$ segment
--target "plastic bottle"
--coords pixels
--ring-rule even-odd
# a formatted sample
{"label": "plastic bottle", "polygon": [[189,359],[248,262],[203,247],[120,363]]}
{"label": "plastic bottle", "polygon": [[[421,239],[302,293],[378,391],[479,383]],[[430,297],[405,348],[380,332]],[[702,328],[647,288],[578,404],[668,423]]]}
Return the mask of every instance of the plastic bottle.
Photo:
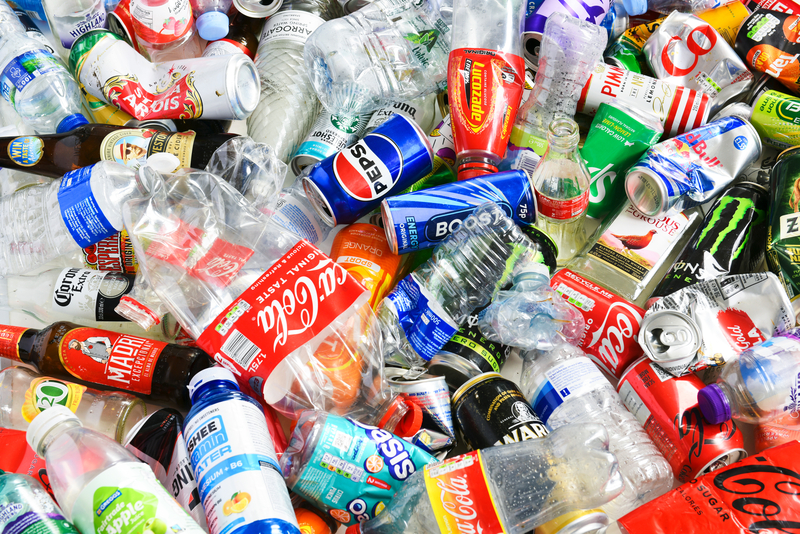
{"label": "plastic bottle", "polygon": [[131,0],[130,5],[134,32],[140,49],[145,57],[154,63],[175,60],[195,58],[201,56],[203,48],[195,27],[191,4],[189,0]]}
{"label": "plastic bottle", "polygon": [[205,534],[201,529],[158,481],[149,466],[139,461],[132,453],[108,437],[83,427],[77,417],[65,407],[57,406],[40,413],[29,426],[26,437],[29,444],[46,462],[51,487],[67,519],[73,522],[82,534],[109,532],[112,525],[116,525],[114,532],[121,534],[135,534],[145,530],[161,534],[171,531],[187,534]]}
{"label": "plastic bottle", "polygon": [[531,403],[534,410],[551,430],[574,424],[600,423],[607,429],[610,442],[609,450],[616,455],[625,484],[625,489],[620,496],[601,507],[612,519],[618,519],[638,506],[672,489],[673,477],[669,463],[660,453],[636,418],[627,410],[614,388],[596,366],[579,348],[564,343],[547,352],[537,351],[526,353],[522,372],[521,389]]}
{"label": "plastic bottle", "polygon": [[698,392],[698,403],[704,417],[709,423],[716,424],[732,419],[751,424],[768,422],[788,412],[795,418],[800,414],[800,392],[797,387],[800,382],[800,328],[794,328],[753,346],[740,354],[738,359],[725,365],[715,384],[708,385]]}
{"label": "plastic bottle", "polygon": [[123,441],[128,432],[146,417],[147,410],[144,402],[135,396],[121,392],[104,392],[71,382],[46,376],[41,376],[24,367],[14,366],[0,371],[0,427],[21,430],[26,430],[33,419],[40,413],[57,405],[65,406],[77,416],[85,426],[119,442]]}
{"label": "plastic bottle", "polygon": [[295,233],[313,244],[320,244],[326,240],[332,228],[321,219],[306,195],[301,180],[296,180],[292,185],[281,190],[277,203],[273,209],[259,208],[266,214],[271,216],[271,220],[290,231]]}
{"label": "plastic bottle", "polygon": [[122,229],[122,205],[126,199],[145,194],[148,189],[146,171],[135,172],[120,164],[106,161],[65,174],[63,178],[48,184],[30,186],[0,200],[0,275],[21,274],[62,255],[76,252],[118,232]]}
{"label": "plastic bottle", "polygon": [[79,534],[73,525],[63,517],[63,513],[53,500],[46,492],[40,482],[29,476],[6,472],[0,469],[0,532],[5,532],[19,534]]}
{"label": "plastic bottle", "polygon": [[193,12],[196,19],[195,23],[200,37],[208,41],[213,41],[224,38],[229,33],[229,20],[227,13],[231,10],[232,0],[190,0]]}
{"label": "plastic bottle", "polygon": [[608,38],[608,43],[615,41],[619,36],[629,28],[630,24],[629,15],[624,4],[624,0],[613,0],[610,5],[608,10],[600,25],[607,30]]}
{"label": "plastic bottle", "polygon": [[398,2],[391,0],[376,0],[350,15],[327,22],[310,36],[305,47],[305,68],[321,103],[333,114],[360,114],[373,111],[394,101],[406,101],[445,89],[447,56],[450,46],[450,29],[442,19],[436,1]]}
{"label": "plastic bottle", "polygon": [[81,112],[81,93],[78,85],[63,63],[51,53],[43,48],[42,44],[26,35],[25,30],[10,7],[4,2],[0,1],[0,74],[0,89],[4,98],[11,104],[23,120],[38,132],[44,134],[66,132],[88,122]]}
{"label": "plastic bottle", "polygon": [[253,532],[279,532],[287,534],[300,534],[293,508],[280,469],[261,406],[254,399],[240,392],[233,373],[223,367],[213,367],[196,374],[188,386],[193,406],[186,418],[184,434],[208,523],[210,534]]}
{"label": "plastic bottle", "polygon": [[688,13],[695,13],[718,7],[731,2],[733,0],[623,0],[625,9],[629,15],[634,16],[642,15],[649,10],[657,12],[665,15],[670,13],[675,10]]}
{"label": "plastic bottle", "polygon": [[505,153],[511,131],[509,126],[514,119],[521,100],[525,78],[525,62],[521,55],[522,45],[521,40],[526,2],[519,0],[454,0],[454,11],[452,45],[448,67],[448,91],[458,170],[458,178],[462,180],[498,171],[498,166]]}
{"label": "plastic bottle", "polygon": [[91,30],[106,27],[106,12],[104,0],[42,0],[52,34],[56,45],[56,49],[64,62],[68,62],[71,48],[76,39]]}
{"label": "plastic bottle", "polygon": [[572,510],[596,508],[620,494],[623,484],[616,458],[608,450],[608,434],[600,424],[569,425],[552,433],[544,438],[484,449],[451,458],[425,467],[407,480],[387,508],[372,520],[348,528],[347,534],[427,534],[433,532],[504,532],[510,534],[521,534]]}
{"label": "plastic bottle", "polygon": [[557,264],[562,266],[576,255],[586,244],[585,219],[589,201],[589,188],[591,176],[578,149],[578,144],[580,135],[577,123],[568,118],[557,118],[549,124],[547,135],[547,149],[531,177],[536,197],[538,210],[536,226],[550,236],[558,247]]}

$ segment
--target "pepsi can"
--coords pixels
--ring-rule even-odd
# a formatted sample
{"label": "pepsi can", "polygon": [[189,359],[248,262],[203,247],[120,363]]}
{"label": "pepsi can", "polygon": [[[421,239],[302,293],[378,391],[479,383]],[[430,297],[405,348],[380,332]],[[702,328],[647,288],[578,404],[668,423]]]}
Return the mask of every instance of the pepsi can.
{"label": "pepsi can", "polygon": [[522,170],[513,170],[446,184],[387,198],[380,204],[387,238],[393,253],[403,254],[417,250],[435,247],[482,204],[490,201],[496,204],[511,218],[520,225],[533,225],[536,220],[536,208],[532,185],[527,173]]}
{"label": "pepsi can", "polygon": [[426,135],[416,123],[400,114],[396,114],[358,142],[314,165],[308,173],[303,176],[303,185],[307,196],[322,220],[331,226],[353,223],[380,205],[381,199],[406,189],[433,169],[433,152]]}

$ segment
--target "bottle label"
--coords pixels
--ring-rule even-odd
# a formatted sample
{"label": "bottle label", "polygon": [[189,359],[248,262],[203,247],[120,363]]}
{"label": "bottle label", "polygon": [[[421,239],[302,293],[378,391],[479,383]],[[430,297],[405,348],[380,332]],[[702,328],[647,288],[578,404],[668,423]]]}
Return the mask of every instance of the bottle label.
{"label": "bottle label", "polygon": [[181,168],[190,168],[194,141],[197,134],[193,131],[179,133],[163,132],[151,129],[124,129],[112,133],[106,136],[101,143],[100,150],[100,159],[110,161],[114,161],[135,170],[145,163],[148,157],[157,153],[169,153],[178,157],[180,163],[173,172]]}
{"label": "bottle label", "polygon": [[589,203],[589,191],[588,189],[576,197],[565,200],[552,199],[542,194],[536,189],[536,200],[539,214],[545,217],[558,220],[566,220],[580,215],[586,211]]}
{"label": "bottle label", "polygon": [[531,395],[534,412],[546,423],[557,408],[565,402],[604,387],[611,387],[608,381],[598,368],[588,357],[581,356],[576,358],[571,358],[556,365],[539,377],[534,377],[534,383],[537,387],[533,395]]}
{"label": "bottle label", "polygon": [[411,274],[400,281],[384,302],[393,310],[409,342],[416,352],[424,359],[428,361],[447,343],[458,330],[458,326],[428,289],[418,283]]}
{"label": "bottle label", "polygon": [[295,484],[291,489],[342,524],[349,525],[368,520],[381,512],[394,494],[417,469],[436,461],[434,457],[414,445],[395,436],[388,431],[337,416],[328,414],[315,448],[307,464],[299,475]]}
{"label": "bottle label", "polygon": [[253,391],[263,395],[263,383],[279,363],[296,350],[307,344],[314,348],[313,341],[336,319],[343,315],[358,302],[366,302],[368,291],[350,276],[344,269],[307,241],[301,240],[279,259],[213,321],[197,340],[197,345],[239,376],[239,382],[248,382]]}
{"label": "bottle label", "polygon": [[18,343],[23,334],[28,330],[28,328],[0,325],[0,356],[17,361],[21,361],[19,353]]}
{"label": "bottle label", "polygon": [[208,43],[201,57],[207,57],[231,55],[241,53],[253,58],[254,53],[243,45],[235,41],[227,39],[222,39]]}
{"label": "bottle label", "polygon": [[291,10],[277,13],[271,16],[264,25],[259,42],[259,47],[262,48],[267,43],[274,41],[287,41],[297,43],[303,45],[311,34],[320,26],[324,23],[323,19],[311,13],[295,10]]}
{"label": "bottle label", "polygon": [[128,232],[123,229],[118,233],[83,249],[84,265],[87,268],[100,271],[121,272],[134,275],[138,269],[138,262]]}
{"label": "bottle label", "polygon": [[137,36],[149,43],[164,44],[179,40],[192,29],[194,22],[192,8],[189,0],[173,0],[162,2],[158,5],[152,5],[156,2],[147,2],[139,0],[132,0],[130,8],[133,21],[133,26]]}
{"label": "bottle label", "polygon": [[185,435],[187,445],[210,533],[215,534],[232,531],[263,520],[270,520],[282,526],[281,532],[299,532],[291,503],[266,424],[263,411],[253,403],[240,399],[228,399],[211,405],[187,418]]}
{"label": "bottle label", "polygon": [[166,343],[130,335],[92,328],[82,327],[69,330],[58,340],[58,349],[59,357],[65,369],[72,375],[81,380],[147,395],[151,393],[151,386],[156,363]]}
{"label": "bottle label", "polygon": [[271,214],[272,220],[276,223],[300,236],[313,244],[322,241],[327,233],[320,223],[317,214],[304,203],[297,200],[291,194],[287,194],[282,192],[274,210]]}
{"label": "bottle label", "polygon": [[683,233],[689,222],[688,218],[683,213],[670,217],[655,218],[646,216],[637,210],[628,202],[625,208],[616,218],[591,248],[588,254],[632,279],[642,281],[647,277],[650,272],[669,259],[668,253],[674,243]]}
{"label": "bottle label", "polygon": [[21,409],[22,416],[29,424],[41,412],[56,405],[64,406],[75,413],[87,387],[77,384],[71,383],[48,377],[40,377],[33,380],[25,393],[25,399]]}
{"label": "bottle label", "polygon": [[424,479],[429,501],[433,510],[441,534],[460,534],[465,532],[506,533],[497,506],[490,490],[480,451],[474,451],[424,467]]}
{"label": "bottle label", "polygon": [[60,273],[55,283],[51,306],[52,310],[60,315],[67,314],[71,315],[76,319],[86,319],[96,321],[123,321],[127,320],[115,312],[115,308],[119,304],[121,297],[129,293],[133,287],[134,276],[120,273],[103,273],[87,269],[75,268],[67,268]]}
{"label": "bottle label", "polygon": [[82,20],[75,21],[76,17],[81,16],[81,12],[72,13],[67,17],[52,16],[51,25],[56,27],[56,33],[63,47],[69,51],[77,39],[84,34],[95,29],[101,29],[106,27],[106,10],[101,0],[82,14]]}
{"label": "bottle label", "polygon": [[40,488],[31,486],[29,490],[21,494],[27,497],[26,502],[20,502],[4,498],[5,504],[0,505],[0,533],[5,534],[79,534],[72,524],[64,518],[60,509],[46,493]]}
{"label": "bottle label", "polygon": [[43,155],[44,142],[41,138],[33,136],[19,137],[11,141],[8,146],[8,154],[11,160],[17,164],[24,167],[28,167],[36,165],[41,159]]}
{"label": "bottle label", "polygon": [[75,241],[83,248],[93,244],[117,233],[117,229],[113,227],[103,213],[93,194],[91,186],[91,177],[94,164],[77,170],[68,172],[62,177],[58,193],[59,206],[64,223]]}
{"label": "bottle label", "polygon": [[36,49],[24,53],[16,57],[9,62],[0,74],[0,90],[4,98],[11,104],[15,105],[16,92],[22,90],[37,77],[51,73],[63,73],[68,75],[66,68],[54,55],[43,49]]}
{"label": "bottle label", "polygon": [[177,533],[188,534],[206,534],[191,518],[158,481],[148,465],[134,461],[124,461],[111,466],[91,480],[81,491],[73,507],[73,518],[75,525],[82,534],[140,534],[146,530],[155,534]]}

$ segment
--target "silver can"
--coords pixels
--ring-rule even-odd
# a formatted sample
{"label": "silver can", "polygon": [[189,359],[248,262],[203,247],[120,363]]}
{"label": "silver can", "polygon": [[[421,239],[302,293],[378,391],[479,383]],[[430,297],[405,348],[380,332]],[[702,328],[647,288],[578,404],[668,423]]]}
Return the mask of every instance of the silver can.
{"label": "silver can", "polygon": [[650,359],[666,369],[684,366],[694,358],[701,346],[702,340],[702,334],[697,324],[689,315],[673,310],[659,310],[645,316],[640,326],[638,341],[645,353]]}
{"label": "silver can", "polygon": [[295,175],[299,176],[303,169],[339,152],[357,141],[364,134],[370,115],[334,115],[324,109],[313,125],[310,131],[295,153],[290,162],[291,168]]}
{"label": "silver can", "polygon": [[284,0],[233,0],[233,4],[238,11],[244,15],[251,18],[265,18],[270,16],[277,12],[282,6]]}

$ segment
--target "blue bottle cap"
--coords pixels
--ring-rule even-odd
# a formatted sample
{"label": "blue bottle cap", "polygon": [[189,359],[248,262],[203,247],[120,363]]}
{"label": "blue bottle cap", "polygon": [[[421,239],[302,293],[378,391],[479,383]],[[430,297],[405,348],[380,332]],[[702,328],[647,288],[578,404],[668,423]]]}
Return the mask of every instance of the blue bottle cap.
{"label": "blue bottle cap", "polygon": [[211,11],[201,15],[197,18],[196,23],[200,36],[207,41],[214,41],[226,37],[229,30],[229,20],[227,15],[223,13],[215,11]]}
{"label": "blue bottle cap", "polygon": [[56,133],[65,133],[73,130],[85,124],[88,124],[89,122],[81,113],[77,113],[68,116],[63,119],[62,120],[57,127]]}
{"label": "blue bottle cap", "polygon": [[647,11],[647,0],[623,0],[623,4],[628,15],[632,16],[641,15]]}

